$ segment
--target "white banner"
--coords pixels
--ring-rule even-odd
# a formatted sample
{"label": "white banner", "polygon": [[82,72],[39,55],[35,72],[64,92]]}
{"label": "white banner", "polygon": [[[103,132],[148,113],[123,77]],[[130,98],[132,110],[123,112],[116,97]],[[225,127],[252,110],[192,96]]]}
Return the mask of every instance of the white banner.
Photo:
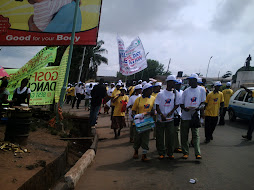
{"label": "white banner", "polygon": [[125,50],[125,48],[123,40],[118,36],[117,38],[119,51],[119,57],[120,73],[121,73],[126,76],[132,75],[141,71],[146,68],[147,68],[147,63],[144,49],[140,39],[139,38],[139,37],[132,41],[129,47]]}

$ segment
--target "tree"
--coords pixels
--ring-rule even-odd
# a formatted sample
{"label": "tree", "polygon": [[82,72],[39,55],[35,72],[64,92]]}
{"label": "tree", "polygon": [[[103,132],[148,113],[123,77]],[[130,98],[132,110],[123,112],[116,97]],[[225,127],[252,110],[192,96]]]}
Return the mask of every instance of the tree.
{"label": "tree", "polygon": [[[148,81],[150,79],[148,78],[153,78],[157,76],[158,75],[163,75],[167,74],[167,75],[171,73],[170,71],[167,73],[164,72],[164,65],[160,63],[156,60],[154,60],[148,59],[147,61],[148,67],[142,71],[139,72],[134,75],[128,76],[128,80],[133,80],[135,75],[135,79],[138,80],[144,80]],[[117,72],[117,77],[121,79],[121,80],[125,80],[126,77],[124,76],[119,72]]]}
{"label": "tree", "polygon": [[[97,75],[98,66],[102,63],[108,64],[108,59],[100,54],[108,53],[107,52],[106,48],[102,48],[104,41],[102,40],[98,41],[96,46],[86,46],[86,49],[84,60],[84,64],[82,70],[81,81],[85,81],[89,79],[95,79]],[[78,80],[79,72],[81,64],[84,48],[85,46],[74,46],[73,50],[73,54],[71,62],[69,78],[70,83],[71,82],[77,82]],[[68,46],[59,46],[58,50],[57,51],[57,55],[55,63],[50,66],[59,66],[60,64],[61,59],[64,53],[64,52]]]}
{"label": "tree", "polygon": [[229,77],[232,76],[232,72],[231,71],[227,71],[222,77],[223,79],[224,77],[224,79]]}

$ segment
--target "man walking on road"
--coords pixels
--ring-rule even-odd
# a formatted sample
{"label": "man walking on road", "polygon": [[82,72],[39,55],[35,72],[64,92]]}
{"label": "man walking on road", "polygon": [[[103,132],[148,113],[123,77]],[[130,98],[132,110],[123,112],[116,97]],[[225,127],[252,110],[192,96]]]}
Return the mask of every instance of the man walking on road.
{"label": "man walking on road", "polygon": [[166,80],[167,82],[167,88],[158,94],[155,101],[156,106],[156,110],[158,114],[158,122],[156,122],[156,147],[159,155],[159,159],[163,159],[165,156],[166,153],[170,159],[173,160],[174,158],[174,138],[175,134],[174,121],[174,114],[175,110],[179,107],[179,100],[180,100],[175,89],[174,89],[176,81],[176,77],[173,75],[169,75]]}
{"label": "man walking on road", "polygon": [[191,127],[192,134],[192,138],[193,140],[196,159],[202,159],[201,154],[200,148],[200,144],[199,129],[197,128],[192,128],[195,127],[191,125],[191,121],[193,116],[195,112],[199,110],[199,106],[206,100],[206,92],[204,88],[200,86],[197,85],[198,74],[194,73],[190,75],[189,79],[189,83],[190,87],[185,90],[182,95],[181,102],[182,113],[181,132],[181,142],[183,155],[182,159],[187,159],[189,155],[189,147],[188,138],[189,130]]}
{"label": "man walking on road", "polygon": [[92,96],[91,102],[90,119],[90,126],[94,126],[96,123],[97,118],[100,108],[102,101],[103,98],[106,97],[107,93],[105,85],[103,84],[105,79],[101,78],[98,85],[95,85],[92,91],[91,92],[91,98]]}
{"label": "man walking on road", "polygon": [[219,125],[224,125],[225,123],[225,118],[224,120],[226,113],[226,111],[228,111],[229,102],[230,98],[233,94],[233,90],[231,88],[230,90],[231,83],[229,82],[227,82],[226,87],[227,88],[222,91],[224,98],[224,106],[221,110]]}
{"label": "man walking on road", "polygon": [[211,139],[212,141],[213,139],[213,133],[216,127],[218,120],[218,118],[220,107],[223,108],[224,106],[224,100],[223,93],[219,91],[220,87],[222,86],[220,81],[216,81],[214,87],[215,88],[213,92],[210,92],[206,98],[205,105],[205,136],[206,138],[205,143],[209,143]]}
{"label": "man walking on road", "polygon": [[81,101],[82,89],[83,91],[82,86],[83,85],[82,82],[78,82],[80,83],[75,87],[75,98],[72,104],[72,108],[74,108],[76,101],[77,99],[77,106],[76,104],[77,109],[79,109],[79,105]]}

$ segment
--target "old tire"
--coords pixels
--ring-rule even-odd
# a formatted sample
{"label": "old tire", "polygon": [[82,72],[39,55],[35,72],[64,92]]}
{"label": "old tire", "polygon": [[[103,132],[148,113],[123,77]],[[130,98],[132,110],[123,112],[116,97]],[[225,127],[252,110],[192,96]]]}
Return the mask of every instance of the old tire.
{"label": "old tire", "polygon": [[231,108],[229,111],[229,120],[232,122],[236,121],[236,118],[235,113]]}

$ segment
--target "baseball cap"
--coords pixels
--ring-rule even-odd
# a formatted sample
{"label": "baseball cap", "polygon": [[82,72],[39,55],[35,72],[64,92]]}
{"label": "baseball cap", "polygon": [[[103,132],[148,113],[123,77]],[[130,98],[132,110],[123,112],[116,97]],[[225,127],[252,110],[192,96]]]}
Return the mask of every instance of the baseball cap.
{"label": "baseball cap", "polygon": [[216,81],[214,84],[214,86],[222,86],[221,82],[220,81]]}
{"label": "baseball cap", "polygon": [[196,73],[192,73],[190,76],[190,77],[187,78],[189,79],[197,79],[198,81],[198,75]]}
{"label": "baseball cap", "polygon": [[182,80],[181,79],[177,79],[176,82],[176,84],[182,84]]}
{"label": "baseball cap", "polygon": [[202,84],[203,84],[202,79],[203,78],[198,78],[197,81],[197,83]]}
{"label": "baseball cap", "polygon": [[119,81],[116,85],[117,86],[121,86],[122,85]]}
{"label": "baseball cap", "polygon": [[147,83],[143,86],[142,90],[144,91],[144,90],[152,87],[152,85],[148,83]]}
{"label": "baseball cap", "polygon": [[166,79],[166,81],[175,81],[176,83],[176,76],[174,75],[169,75]]}
{"label": "baseball cap", "polygon": [[142,80],[137,81],[140,82],[142,82]]}
{"label": "baseball cap", "polygon": [[231,86],[231,82],[227,82],[226,85],[227,86]]}
{"label": "baseball cap", "polygon": [[143,86],[148,83],[145,81],[143,81],[142,83],[142,87]]}
{"label": "baseball cap", "polygon": [[162,82],[156,82],[154,86],[160,86],[161,87],[162,86]]}
{"label": "baseball cap", "polygon": [[142,85],[136,85],[134,89],[134,90],[141,89],[142,89]]}
{"label": "baseball cap", "polygon": [[111,83],[111,85],[115,85],[115,83]]}

